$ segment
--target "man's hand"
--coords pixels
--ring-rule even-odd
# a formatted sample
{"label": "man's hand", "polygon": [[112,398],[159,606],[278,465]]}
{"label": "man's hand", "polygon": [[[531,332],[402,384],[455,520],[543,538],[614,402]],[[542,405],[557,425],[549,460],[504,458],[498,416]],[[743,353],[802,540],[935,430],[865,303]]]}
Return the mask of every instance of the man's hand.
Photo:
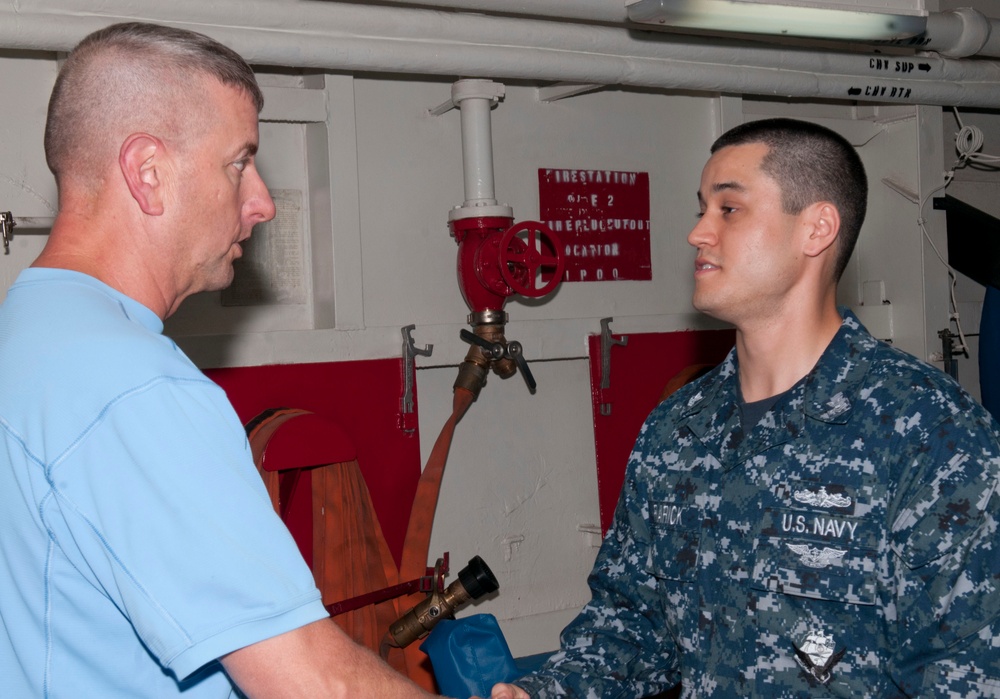
{"label": "man's hand", "polygon": [[490,699],[530,699],[529,694],[519,687],[512,684],[499,683],[494,685],[491,691]]}

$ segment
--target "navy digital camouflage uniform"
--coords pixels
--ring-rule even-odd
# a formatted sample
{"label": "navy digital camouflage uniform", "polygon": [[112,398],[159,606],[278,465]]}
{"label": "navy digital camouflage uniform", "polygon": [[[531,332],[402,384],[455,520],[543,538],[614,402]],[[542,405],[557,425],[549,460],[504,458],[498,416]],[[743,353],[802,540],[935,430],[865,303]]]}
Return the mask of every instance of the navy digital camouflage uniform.
{"label": "navy digital camouflage uniform", "polygon": [[536,672],[516,681],[534,697],[645,697],[682,682],[684,697],[951,697],[957,699],[1000,696],[1000,540],[997,536],[1000,431],[988,414],[947,375],[871,337],[851,313],[844,310],[842,327],[815,367],[747,432],[739,423],[736,355],[656,408],[644,424],[632,453],[616,514],[590,577],[593,599],[563,632],[561,650]]}

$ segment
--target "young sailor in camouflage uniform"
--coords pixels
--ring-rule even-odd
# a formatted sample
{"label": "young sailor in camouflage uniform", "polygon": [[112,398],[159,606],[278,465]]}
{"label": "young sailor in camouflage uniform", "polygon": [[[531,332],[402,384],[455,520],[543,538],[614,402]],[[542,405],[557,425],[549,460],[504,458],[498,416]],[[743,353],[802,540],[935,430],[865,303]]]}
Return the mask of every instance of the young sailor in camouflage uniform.
{"label": "young sailor in camouflage uniform", "polygon": [[684,697],[1000,697],[1000,552],[997,537],[1000,430],[989,414],[944,373],[874,339],[850,312],[835,307],[835,288],[863,221],[867,188],[862,164],[849,144],[823,127],[784,119],[745,123],[715,143],[699,189],[702,217],[688,238],[697,249],[694,306],[737,327],[736,348],[722,365],[662,403],[645,421],[629,463],[616,515],[590,577],[593,599],[563,633],[561,651],[536,673],[493,690],[492,699],[535,697],[645,697],[681,683]]}

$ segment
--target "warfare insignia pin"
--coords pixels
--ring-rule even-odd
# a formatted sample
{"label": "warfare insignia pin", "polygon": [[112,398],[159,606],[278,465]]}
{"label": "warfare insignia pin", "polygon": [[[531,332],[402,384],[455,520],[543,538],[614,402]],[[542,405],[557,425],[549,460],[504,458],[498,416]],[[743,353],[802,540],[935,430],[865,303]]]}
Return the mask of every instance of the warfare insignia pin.
{"label": "warfare insignia pin", "polygon": [[846,507],[852,505],[852,499],[848,496],[841,494],[832,494],[827,492],[825,486],[816,491],[806,490],[802,490],[795,492],[793,496],[796,501],[806,504],[818,507]]}
{"label": "warfare insignia pin", "polygon": [[807,671],[818,681],[825,684],[831,679],[831,670],[845,655],[846,647],[837,652],[832,635],[825,634],[818,629],[809,633],[799,646],[793,645],[796,656]]}
{"label": "warfare insignia pin", "polygon": [[830,409],[830,413],[834,415],[838,414],[846,410],[850,407],[850,402],[846,396],[841,392],[839,392],[831,397],[828,403]]}
{"label": "warfare insignia pin", "polygon": [[845,555],[847,551],[828,547],[821,549],[804,544],[796,544],[786,543],[789,549],[799,556],[802,563],[810,567],[817,568],[824,568]]}
{"label": "warfare insignia pin", "polygon": [[808,656],[813,665],[823,667],[835,651],[835,645],[832,635],[825,634],[821,631],[814,631],[807,635],[799,648],[801,652]]}

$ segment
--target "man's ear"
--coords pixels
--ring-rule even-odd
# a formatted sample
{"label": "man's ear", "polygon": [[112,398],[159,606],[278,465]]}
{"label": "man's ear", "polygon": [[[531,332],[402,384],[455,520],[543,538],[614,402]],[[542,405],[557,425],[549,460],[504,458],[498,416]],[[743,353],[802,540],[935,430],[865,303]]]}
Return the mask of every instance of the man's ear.
{"label": "man's ear", "polygon": [[806,215],[805,220],[808,225],[808,234],[803,251],[808,257],[816,257],[833,245],[838,238],[841,220],[839,212],[835,205],[830,202],[818,202],[811,205],[804,211]]}
{"label": "man's ear", "polygon": [[119,166],[125,181],[133,198],[144,213],[153,216],[163,215],[164,207],[164,185],[163,176],[165,172],[161,160],[165,151],[163,143],[156,137],[143,133],[136,133],[127,137],[121,147],[119,157]]}

